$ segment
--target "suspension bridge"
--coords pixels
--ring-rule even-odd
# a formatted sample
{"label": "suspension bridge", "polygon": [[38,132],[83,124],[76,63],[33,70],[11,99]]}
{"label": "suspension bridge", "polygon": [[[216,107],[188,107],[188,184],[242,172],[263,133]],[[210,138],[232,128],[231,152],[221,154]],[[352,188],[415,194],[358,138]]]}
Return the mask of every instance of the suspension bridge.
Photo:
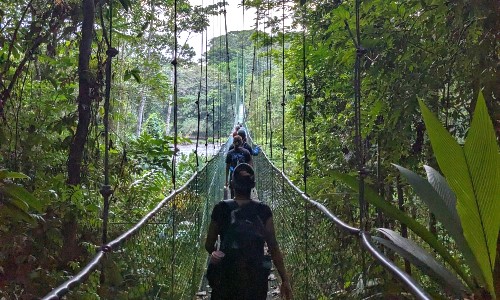
{"label": "suspension bridge", "polygon": [[[197,166],[197,170],[183,186],[177,188],[173,174],[173,192],[135,224],[104,223],[105,232],[124,232],[97,249],[95,254],[77,274],[69,276],[67,281],[52,289],[43,299],[191,299],[208,297],[210,293],[205,277],[208,256],[203,246],[213,206],[224,197],[223,187],[225,182],[225,157],[231,140],[229,139],[203,167]],[[309,198],[306,187],[301,191],[263,152],[254,158],[254,167],[256,171],[256,189],[259,200],[265,202],[271,207],[278,241],[282,250],[294,295],[298,299],[431,299],[430,295],[409,275],[399,268],[373,241],[368,231],[350,224],[362,224],[365,204],[360,199],[359,220],[341,220],[339,207]],[[356,48],[355,79],[355,89],[356,135],[359,170],[363,170],[360,115],[360,60],[363,54],[359,38],[359,4],[356,0],[357,36],[351,35]],[[174,150],[177,146],[177,38],[174,48],[173,70],[173,98]],[[106,73],[105,137],[108,142],[108,116],[112,50],[109,55]],[[309,99],[305,69],[305,45],[303,49],[304,73],[304,113],[305,117]],[[241,103],[234,119],[244,121],[246,115],[243,109],[245,105]],[[103,194],[105,201],[104,219],[106,223],[110,197]],[[346,194],[344,199],[346,203],[357,200],[358,195]],[[200,131],[200,92],[197,100],[198,114],[198,134]],[[307,170],[307,150],[304,143],[304,169]],[[280,296],[270,290],[269,299]],[[177,20],[177,7],[174,8],[175,27]],[[230,57],[226,37],[226,58]],[[285,103],[283,73],[283,115]],[[109,187],[108,173],[104,185]],[[207,129],[208,125],[208,103],[205,98],[207,110]],[[271,114],[270,104],[266,116]],[[306,128],[304,116],[304,142]],[[364,185],[360,174],[360,187]],[[173,35],[177,37],[177,26]],[[106,165],[108,148],[106,144]],[[175,154],[173,162],[175,168]]]}
{"label": "suspension bridge", "polygon": [[[98,249],[95,255],[81,271],[51,291],[43,299],[192,299],[200,295],[209,295],[204,277],[208,256],[203,246],[212,207],[223,198],[223,188],[225,180],[225,156],[229,143],[225,143],[201,170],[197,172],[181,187],[174,191],[132,227],[110,242]],[[296,299],[357,299],[366,298],[431,299],[421,287],[408,275],[401,270],[374,245],[369,233],[343,222],[326,206],[310,198],[290,181],[282,172],[271,163],[264,152],[254,158],[256,174],[256,187],[259,200],[269,204],[273,212],[278,240],[282,249]],[[388,271],[380,275],[380,265]],[[110,228],[125,225],[109,223]]]}

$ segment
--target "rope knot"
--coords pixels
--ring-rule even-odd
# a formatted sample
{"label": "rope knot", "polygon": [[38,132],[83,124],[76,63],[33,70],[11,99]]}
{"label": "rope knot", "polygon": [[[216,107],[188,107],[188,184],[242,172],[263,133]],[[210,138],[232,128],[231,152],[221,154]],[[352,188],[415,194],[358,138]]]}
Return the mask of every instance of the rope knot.
{"label": "rope knot", "polygon": [[369,170],[367,168],[363,167],[362,167],[358,170],[358,174],[363,178],[366,178],[369,174]]}
{"label": "rope knot", "polygon": [[100,250],[105,253],[109,253],[112,252],[112,248],[108,245],[104,245],[100,247]]}
{"label": "rope knot", "polygon": [[113,58],[111,57],[115,57],[119,52],[116,48],[110,47],[106,52],[107,56]]}
{"label": "rope knot", "polygon": [[358,46],[356,50],[357,57],[358,56],[362,56],[366,54],[367,52],[367,50],[361,46]]}
{"label": "rope knot", "polygon": [[113,190],[110,185],[103,185],[100,190],[100,194],[104,197],[106,198],[113,194]]}
{"label": "rope knot", "polygon": [[177,60],[175,57],[171,62],[172,65],[175,66],[177,65]]}

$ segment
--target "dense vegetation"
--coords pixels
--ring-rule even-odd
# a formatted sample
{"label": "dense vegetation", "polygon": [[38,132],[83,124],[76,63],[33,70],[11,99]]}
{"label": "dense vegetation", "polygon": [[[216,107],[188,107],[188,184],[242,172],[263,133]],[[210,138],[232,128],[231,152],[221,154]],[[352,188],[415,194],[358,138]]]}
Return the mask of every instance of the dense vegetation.
{"label": "dense vegetation", "polygon": [[[103,181],[105,94],[107,51],[113,46],[119,53],[112,60],[110,127],[110,183],[114,191],[111,201],[111,219],[116,222],[134,222],[168,193],[172,187],[170,171],[173,152],[173,97],[171,64],[174,41],[173,1],[22,0],[0,2],[0,290],[8,299],[16,296],[27,299],[39,296],[81,267],[101,242],[102,197],[99,192]],[[435,249],[445,264],[477,298],[488,299],[494,290],[500,295],[500,260],[497,245],[496,266],[490,266],[491,280],[482,276],[481,267],[472,264],[448,226],[412,186],[413,175],[400,167],[420,173],[425,165],[444,174],[448,180],[456,172],[447,168],[436,148],[445,131],[462,146],[471,130],[473,112],[483,95],[487,118],[483,116],[479,140],[488,140],[488,124],[495,129],[493,157],[498,157],[498,138],[500,134],[500,17],[500,4],[496,1],[436,1],[426,0],[392,1],[370,0],[360,4],[361,78],[361,126],[365,182],[374,195],[369,194],[368,228],[384,227],[400,232],[428,250]],[[224,142],[234,122],[236,106],[243,101],[247,110],[245,121],[256,143],[260,144],[278,165],[285,161],[285,171],[298,185],[302,185],[304,154],[302,125],[305,118],[307,155],[307,193],[322,200],[343,219],[357,224],[358,205],[343,195],[349,189],[350,175],[356,175],[359,167],[359,150],[356,146],[353,77],[356,49],[353,39],[356,35],[355,1],[316,1],[286,2],[270,1],[245,1],[245,5],[257,8],[256,30],[235,32],[207,41],[209,48],[199,62],[193,62],[194,50],[181,40],[179,45],[178,110],[180,143],[199,137],[212,142]],[[223,3],[193,7],[185,0],[177,0],[179,31],[195,34],[205,30],[211,15],[222,15]],[[193,156],[181,159],[178,166],[181,182],[196,169]],[[485,196],[493,202],[491,212],[498,212],[499,192]],[[387,206],[400,208],[416,225],[394,213]],[[427,278],[406,263],[397,261],[416,276]],[[426,240],[418,231],[421,225],[430,233]],[[498,235],[498,222],[492,222],[489,229]],[[433,114],[446,130],[432,123]],[[465,267],[454,267],[453,262],[465,262]],[[451,258],[443,257],[439,244]],[[308,100],[304,115],[304,97]],[[431,290],[436,287],[426,279]],[[282,13],[287,19],[283,28]],[[111,228],[110,237],[118,234]],[[437,137],[427,136],[438,131]],[[304,78],[307,84],[304,96]]]}

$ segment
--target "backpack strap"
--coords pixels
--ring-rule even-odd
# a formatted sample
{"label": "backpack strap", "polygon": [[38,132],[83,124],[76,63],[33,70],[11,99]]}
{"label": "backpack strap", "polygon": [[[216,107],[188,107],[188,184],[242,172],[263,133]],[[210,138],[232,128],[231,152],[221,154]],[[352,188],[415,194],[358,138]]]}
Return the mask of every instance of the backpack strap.
{"label": "backpack strap", "polygon": [[222,201],[226,203],[225,204],[229,207],[231,211],[235,210],[239,208],[239,206],[235,200],[231,199],[227,199]]}

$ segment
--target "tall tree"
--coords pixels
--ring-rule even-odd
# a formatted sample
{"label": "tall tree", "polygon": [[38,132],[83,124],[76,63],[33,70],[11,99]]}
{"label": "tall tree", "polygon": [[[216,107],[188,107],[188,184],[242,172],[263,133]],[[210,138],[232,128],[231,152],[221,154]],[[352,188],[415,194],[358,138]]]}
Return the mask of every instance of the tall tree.
{"label": "tall tree", "polygon": [[89,127],[91,116],[91,92],[94,86],[89,66],[94,28],[94,17],[95,9],[94,0],[82,0],[83,21],[82,26],[82,37],[80,42],[78,70],[79,78],[78,109],[78,123],[76,131],[71,143],[67,166],[68,174],[67,183],[71,185],[76,185],[80,183],[81,177],[81,167],[85,143],[89,132]]}

